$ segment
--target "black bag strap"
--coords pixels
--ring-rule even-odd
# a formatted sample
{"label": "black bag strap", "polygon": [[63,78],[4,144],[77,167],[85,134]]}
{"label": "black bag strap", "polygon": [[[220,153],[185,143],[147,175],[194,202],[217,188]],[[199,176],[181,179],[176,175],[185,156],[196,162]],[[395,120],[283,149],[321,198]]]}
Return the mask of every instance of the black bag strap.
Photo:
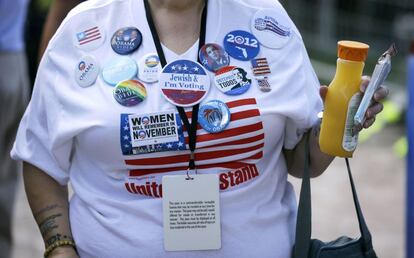
{"label": "black bag strap", "polygon": [[307,258],[309,250],[311,235],[312,226],[311,225],[311,191],[309,169],[309,160],[310,156],[309,145],[309,137],[310,133],[307,133],[306,137],[305,148],[305,157],[304,172],[303,174],[299,201],[297,219],[296,225],[295,244],[293,252],[293,258]]}
{"label": "black bag strap", "polygon": [[354,203],[356,212],[357,213],[358,221],[362,239],[365,244],[365,248],[364,252],[372,248],[372,238],[369,230],[366,223],[363,215],[362,210],[360,207],[359,201],[354,183],[348,158],[345,158],[349,179],[350,181],[353,198]]}
{"label": "black bag strap", "polygon": [[[312,229],[311,220],[311,192],[309,168],[310,153],[309,146],[309,132],[306,137],[305,148],[305,158],[304,171],[302,180],[296,227],[295,245],[292,258],[307,258],[310,246],[311,234]],[[364,243],[365,252],[372,249],[372,242],[371,235],[367,226],[360,206],[351,171],[348,158],[345,158],[347,169],[352,191],[355,208],[357,215],[362,239]]]}

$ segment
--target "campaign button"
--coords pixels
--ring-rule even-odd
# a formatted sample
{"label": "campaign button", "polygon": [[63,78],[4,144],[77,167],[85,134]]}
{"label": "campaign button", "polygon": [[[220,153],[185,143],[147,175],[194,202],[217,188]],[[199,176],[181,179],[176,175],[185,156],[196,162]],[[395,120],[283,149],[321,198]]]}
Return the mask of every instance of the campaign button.
{"label": "campaign button", "polygon": [[114,89],[113,93],[114,97],[118,103],[124,106],[131,107],[129,106],[134,106],[142,102],[146,98],[147,94],[145,87],[143,84],[136,80],[128,80],[120,82],[119,82]]}
{"label": "campaign button", "polygon": [[222,131],[226,128],[230,121],[231,114],[229,109],[225,103],[221,101],[217,100],[211,100],[201,106],[199,110],[198,117],[198,122],[205,131],[212,133],[217,133]]}
{"label": "campaign button", "polygon": [[218,89],[222,92],[228,95],[238,95],[242,94],[250,88],[252,80],[247,77],[247,72],[243,69],[239,67],[233,66],[228,66],[222,68],[216,72],[215,77],[215,84]]}
{"label": "campaign button", "polygon": [[95,83],[96,80],[100,72],[99,64],[98,63],[93,56],[83,56],[77,64],[75,68],[75,78],[80,87],[88,87]]}
{"label": "campaign button", "polygon": [[137,73],[137,67],[136,62],[132,59],[128,57],[118,57],[104,67],[102,73],[102,77],[106,83],[110,84],[110,85],[114,86],[121,81],[127,80],[131,79],[135,77]]}
{"label": "campaign button", "polygon": [[158,55],[154,53],[151,53],[144,56],[139,60],[138,65],[138,78],[142,81],[146,82],[147,83],[153,83],[158,81],[159,71],[161,70],[161,66],[160,61]]}
{"label": "campaign button", "polygon": [[230,56],[243,61],[247,61],[257,56],[260,50],[260,46],[259,42],[256,37],[252,34],[246,31],[238,30],[230,32],[225,36],[223,45],[226,51]]}
{"label": "campaign button", "polygon": [[187,107],[192,106],[202,101],[202,100],[207,94],[210,88],[210,79],[205,69],[199,63],[184,59],[176,60],[166,65],[160,74],[159,83],[163,96],[171,103],[177,106]]}
{"label": "campaign button", "polygon": [[112,37],[111,42],[112,49],[117,53],[121,55],[126,55],[131,53],[135,51],[141,45],[142,41],[142,35],[140,31],[136,28],[134,27],[126,27],[120,29],[116,31]]}
{"label": "campaign button", "polygon": [[75,34],[73,38],[74,45],[83,50],[93,50],[101,46],[105,40],[105,33],[99,26],[91,24],[83,24],[77,28]]}
{"label": "campaign button", "polygon": [[213,43],[208,43],[201,48],[199,52],[199,57],[200,61],[204,67],[208,70],[212,72],[214,72],[225,66],[229,65],[230,61],[230,60],[229,56],[221,46],[217,44]]}
{"label": "campaign button", "polygon": [[263,9],[255,13],[251,22],[251,30],[257,38],[261,44],[269,48],[281,48],[286,45],[292,36],[292,32],[290,26],[289,27],[290,22],[285,14],[281,11],[277,9]]}

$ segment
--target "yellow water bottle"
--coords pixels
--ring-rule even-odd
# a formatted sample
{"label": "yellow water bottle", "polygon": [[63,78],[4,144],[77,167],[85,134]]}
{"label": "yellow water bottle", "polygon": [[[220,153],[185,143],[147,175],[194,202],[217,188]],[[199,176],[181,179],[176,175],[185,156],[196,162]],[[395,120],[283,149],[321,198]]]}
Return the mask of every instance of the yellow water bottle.
{"label": "yellow water bottle", "polygon": [[319,140],[320,148],[323,152],[334,156],[347,157],[351,157],[357,145],[358,135],[354,135],[352,131],[354,123],[354,116],[357,110],[362,97],[360,89],[361,78],[364,66],[364,62],[367,56],[369,47],[367,44],[354,41],[338,41],[338,55],[336,72],[333,80],[329,86],[324,105],[324,109]]}

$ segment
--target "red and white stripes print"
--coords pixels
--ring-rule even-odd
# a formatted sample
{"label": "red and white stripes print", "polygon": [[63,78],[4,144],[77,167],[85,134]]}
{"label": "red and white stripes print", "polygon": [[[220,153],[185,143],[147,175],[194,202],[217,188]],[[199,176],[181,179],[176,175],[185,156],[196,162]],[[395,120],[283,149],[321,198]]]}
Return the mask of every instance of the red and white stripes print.
{"label": "red and white stripes print", "polygon": [[[198,169],[211,168],[219,168],[236,169],[256,162],[263,156],[264,138],[264,132],[259,110],[255,98],[250,98],[231,101],[226,103],[231,112],[231,121],[226,129],[219,133],[212,134],[207,132],[199,126],[197,129],[197,147],[195,153],[195,161]],[[159,152],[129,156],[124,156],[126,163],[130,169],[130,176],[142,176],[150,174],[170,172],[184,170],[188,168],[189,155],[188,140],[188,133],[184,127],[184,133],[187,146],[187,150]],[[186,112],[189,119],[191,119],[191,112]]]}

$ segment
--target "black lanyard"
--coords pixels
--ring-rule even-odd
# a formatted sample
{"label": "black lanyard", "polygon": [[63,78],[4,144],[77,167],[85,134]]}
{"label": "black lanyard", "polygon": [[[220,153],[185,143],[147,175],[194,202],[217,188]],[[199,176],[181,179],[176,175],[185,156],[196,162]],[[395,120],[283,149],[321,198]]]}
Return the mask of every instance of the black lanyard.
{"label": "black lanyard", "polygon": [[[199,104],[193,105],[192,114],[192,120],[191,124],[190,124],[184,109],[183,107],[176,106],[176,107],[183,122],[187,129],[189,137],[189,145],[191,153],[189,163],[189,169],[195,169],[194,152],[196,147],[197,129],[198,114],[199,108]],[[147,21],[149,25],[157,52],[162,66],[163,67],[167,64],[166,60],[161,44],[152,16],[148,0],[144,0],[144,4],[145,8]],[[208,2],[205,0],[205,5],[202,12],[199,41],[198,52],[205,43],[207,12],[207,8]],[[200,62],[199,57],[198,60]]]}

